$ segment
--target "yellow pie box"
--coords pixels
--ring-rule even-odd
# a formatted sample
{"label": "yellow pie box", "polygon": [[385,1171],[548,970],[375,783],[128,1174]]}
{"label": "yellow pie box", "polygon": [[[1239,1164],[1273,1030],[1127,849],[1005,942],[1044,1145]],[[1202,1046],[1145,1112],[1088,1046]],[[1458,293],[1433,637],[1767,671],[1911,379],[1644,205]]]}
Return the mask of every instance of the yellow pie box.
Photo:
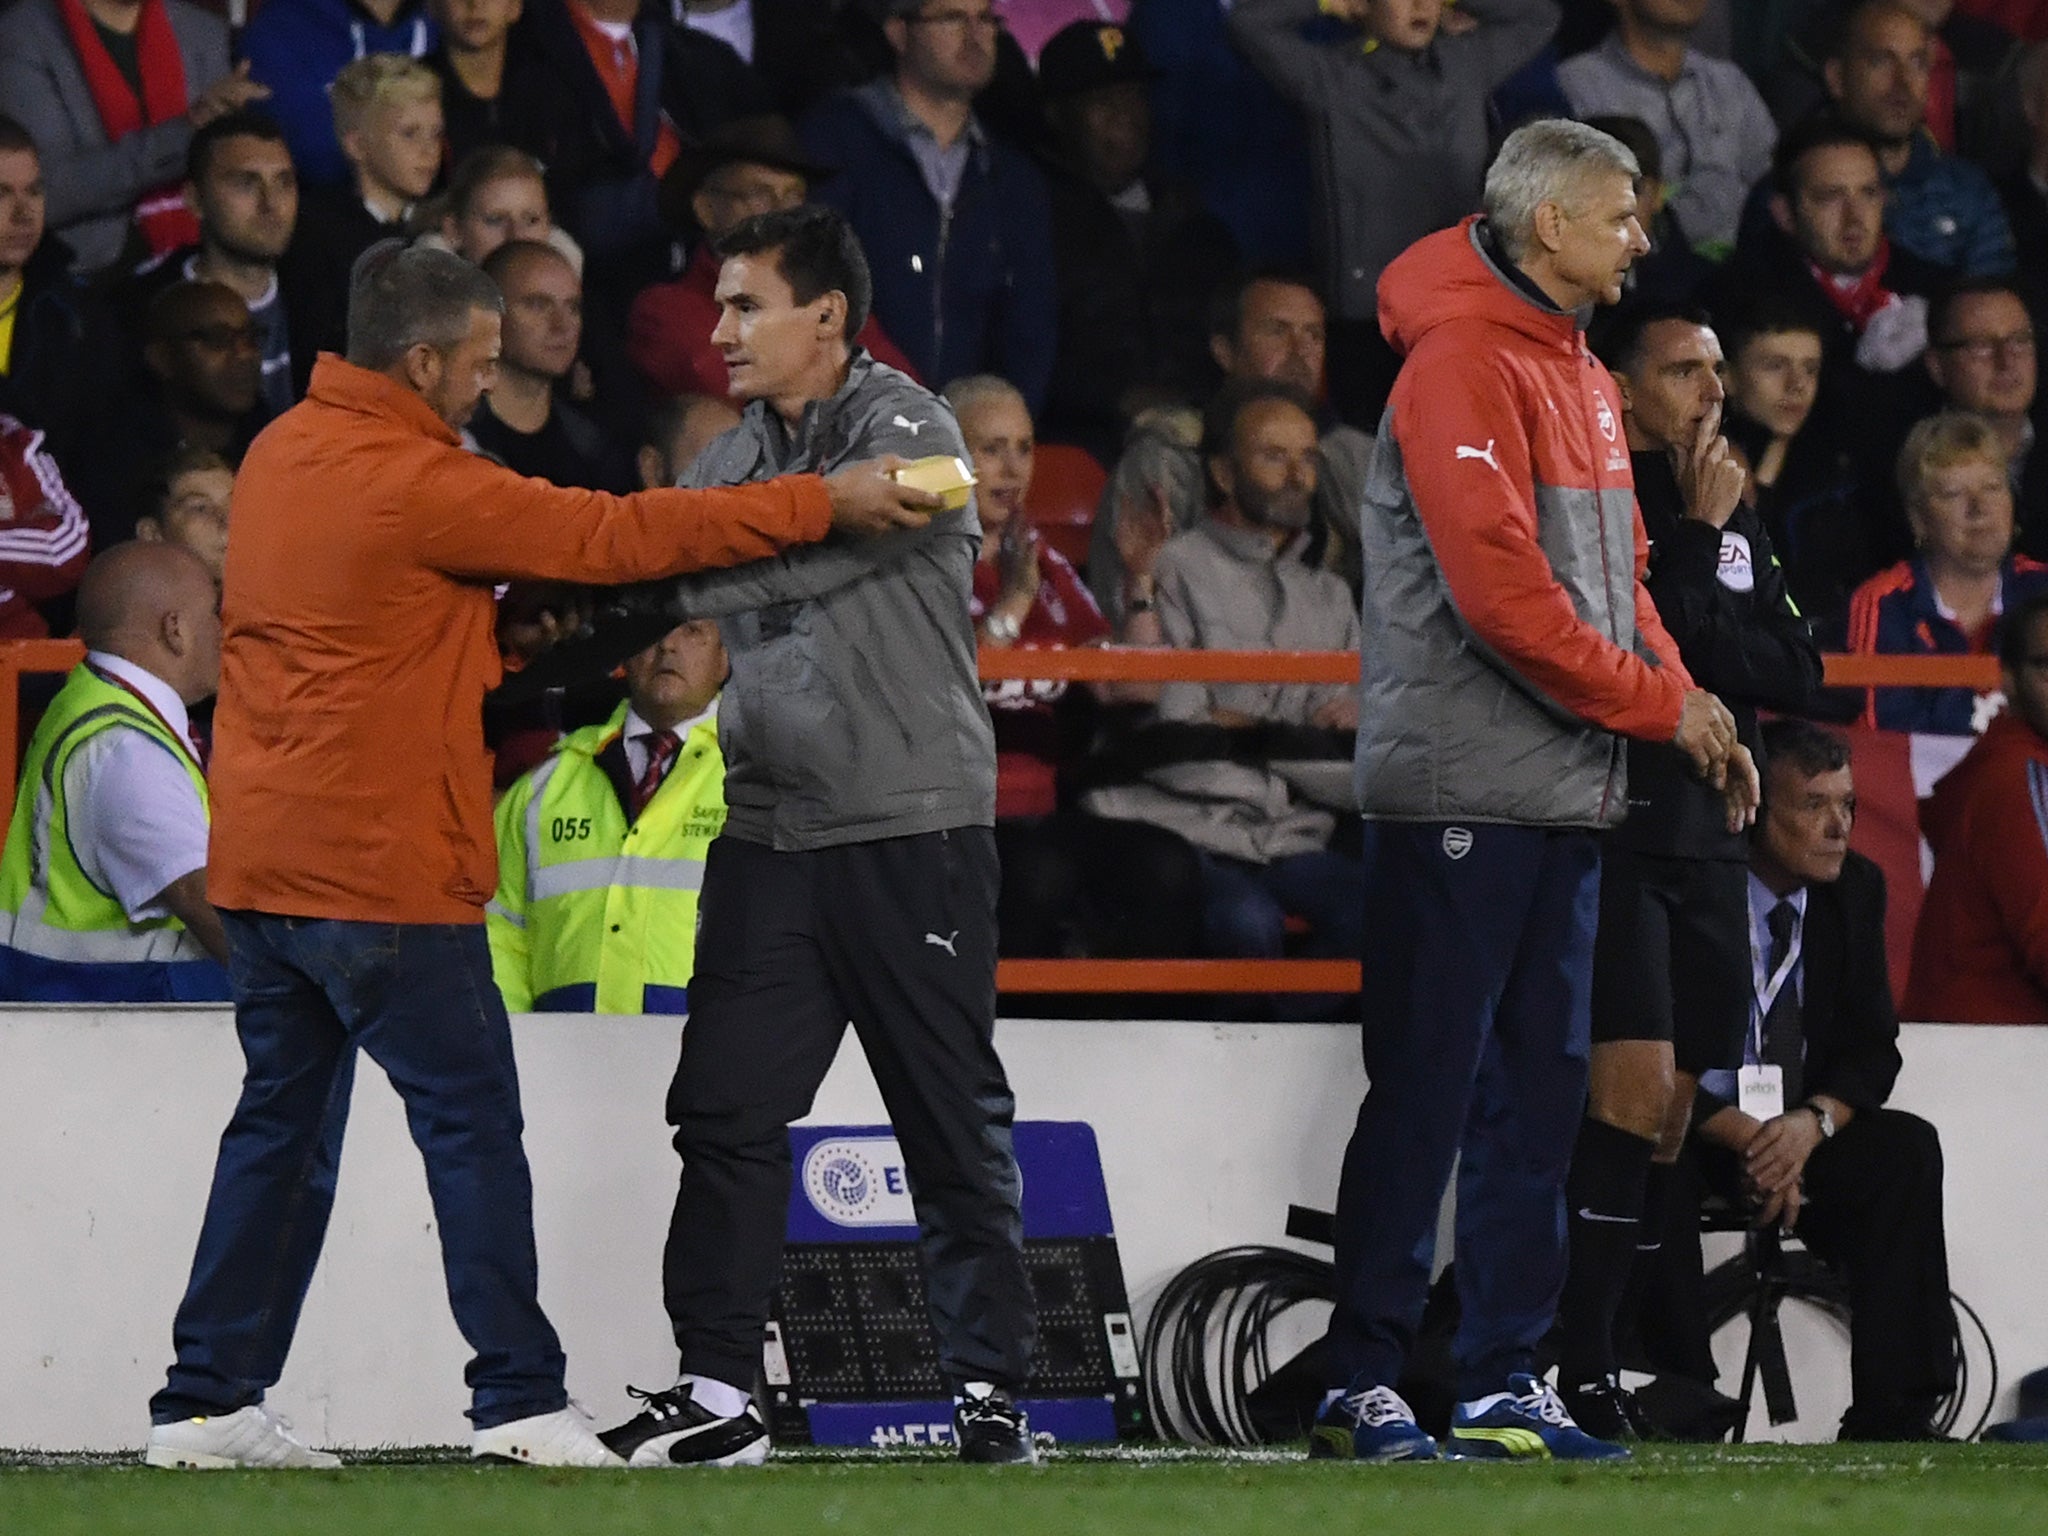
{"label": "yellow pie box", "polygon": [[896,469],[893,478],[900,484],[940,494],[946,510],[960,510],[967,505],[976,478],[963,459],[948,455],[936,455],[912,461]]}

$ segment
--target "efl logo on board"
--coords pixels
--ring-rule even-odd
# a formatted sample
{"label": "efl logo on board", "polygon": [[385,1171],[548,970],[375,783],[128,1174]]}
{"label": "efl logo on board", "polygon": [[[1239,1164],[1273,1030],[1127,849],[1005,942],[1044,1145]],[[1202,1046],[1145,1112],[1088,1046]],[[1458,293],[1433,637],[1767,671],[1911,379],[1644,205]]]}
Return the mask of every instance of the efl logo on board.
{"label": "efl logo on board", "polygon": [[801,1174],[803,1191],[818,1214],[835,1225],[851,1227],[888,1227],[915,1226],[916,1218],[898,1145],[892,1137],[830,1139],[817,1143],[805,1157]]}

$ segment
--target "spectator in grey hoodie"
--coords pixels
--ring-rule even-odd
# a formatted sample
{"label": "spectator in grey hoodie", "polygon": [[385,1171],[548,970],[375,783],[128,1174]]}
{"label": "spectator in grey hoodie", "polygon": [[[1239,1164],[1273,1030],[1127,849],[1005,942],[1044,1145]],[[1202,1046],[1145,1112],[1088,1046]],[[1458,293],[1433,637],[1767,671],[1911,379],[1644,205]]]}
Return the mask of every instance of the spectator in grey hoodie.
{"label": "spectator in grey hoodie", "polygon": [[1769,172],[1777,133],[1763,99],[1738,65],[1705,55],[1689,44],[1707,9],[1707,0],[1612,0],[1617,18],[1615,29],[1599,47],[1565,60],[1557,76],[1575,115],[1583,119],[1602,114],[1631,116],[1644,122],[1656,136],[1664,179],[1673,185],[1669,208],[1687,242],[1716,258],[1725,257],[1735,243],[1746,197]]}
{"label": "spectator in grey hoodie", "polygon": [[[1230,16],[1233,35],[1258,69],[1304,110],[1317,171],[1315,220],[1325,294],[1333,316],[1330,341],[1331,398],[1341,417],[1369,431],[1375,427],[1399,364],[1379,333],[1375,289],[1383,267],[1415,240],[1476,210],[1492,146],[1488,118],[1488,96],[1545,47],[1560,16],[1554,0],[1465,0],[1449,15],[1443,0],[1240,0]],[[1312,42],[1302,27],[1321,16],[1335,16],[1365,34]]]}
{"label": "spectator in grey hoodie", "polygon": [[[1360,858],[1331,846],[1339,814],[1353,803],[1346,773],[1359,711],[1355,685],[1252,685],[1177,683],[1162,689],[1155,719],[1131,744],[1125,771],[1138,770],[1132,780],[1096,788],[1082,802],[1097,817],[1144,822],[1177,833],[1201,851],[1205,946],[1213,956],[1280,958],[1289,916],[1308,923],[1304,952],[1322,958],[1355,957],[1363,922],[1364,874]],[[1202,461],[1208,492],[1205,516],[1159,551],[1154,569],[1160,627],[1169,645],[1186,649],[1355,650],[1361,641],[1360,612],[1343,580],[1300,562],[1317,485],[1319,445],[1309,399],[1285,383],[1254,379],[1225,386],[1206,414]],[[1356,1001],[1333,996],[1302,1002],[1306,1012],[1332,1016]]]}

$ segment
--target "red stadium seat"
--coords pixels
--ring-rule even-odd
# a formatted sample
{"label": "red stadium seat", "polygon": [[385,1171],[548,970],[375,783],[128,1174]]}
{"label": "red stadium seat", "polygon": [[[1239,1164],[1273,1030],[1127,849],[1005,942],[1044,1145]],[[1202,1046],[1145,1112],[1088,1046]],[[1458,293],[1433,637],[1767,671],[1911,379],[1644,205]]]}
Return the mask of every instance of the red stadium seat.
{"label": "red stadium seat", "polygon": [[1107,479],[1106,471],[1086,449],[1071,445],[1041,444],[1036,449],[1032,478],[1025,502],[1026,515],[1043,540],[1079,569],[1087,560],[1096,510]]}

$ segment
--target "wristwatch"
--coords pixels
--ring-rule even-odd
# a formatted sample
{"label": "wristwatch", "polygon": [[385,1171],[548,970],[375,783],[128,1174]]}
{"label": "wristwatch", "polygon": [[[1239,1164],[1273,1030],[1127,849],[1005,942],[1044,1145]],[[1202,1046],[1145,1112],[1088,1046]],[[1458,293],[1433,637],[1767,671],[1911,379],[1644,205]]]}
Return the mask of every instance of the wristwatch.
{"label": "wristwatch", "polygon": [[1810,1101],[1802,1107],[1812,1111],[1816,1115],[1823,1140],[1832,1138],[1836,1134],[1837,1126],[1831,1110],[1818,1101]]}

